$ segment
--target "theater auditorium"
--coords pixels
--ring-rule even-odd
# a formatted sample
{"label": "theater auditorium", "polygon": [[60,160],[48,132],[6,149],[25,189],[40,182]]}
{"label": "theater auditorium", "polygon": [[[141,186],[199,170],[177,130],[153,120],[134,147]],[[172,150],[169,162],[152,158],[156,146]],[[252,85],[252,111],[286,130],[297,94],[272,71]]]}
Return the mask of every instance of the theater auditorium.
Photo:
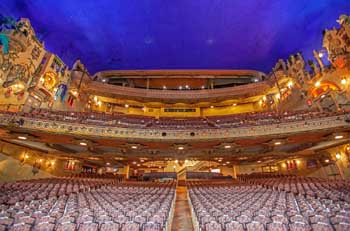
{"label": "theater auditorium", "polygon": [[350,231],[350,2],[345,0],[197,1],[107,1],[41,1],[5,0],[0,2],[0,231],[290,231]]}

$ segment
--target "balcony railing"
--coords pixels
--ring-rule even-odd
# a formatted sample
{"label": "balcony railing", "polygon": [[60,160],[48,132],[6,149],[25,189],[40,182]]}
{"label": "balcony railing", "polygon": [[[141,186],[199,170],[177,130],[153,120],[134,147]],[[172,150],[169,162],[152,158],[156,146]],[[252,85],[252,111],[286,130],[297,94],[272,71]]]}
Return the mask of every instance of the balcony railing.
{"label": "balcony railing", "polygon": [[[19,127],[24,130],[33,131],[39,131],[60,134],[69,134],[78,136],[99,137],[111,138],[159,140],[170,141],[216,140],[220,140],[245,137],[250,138],[260,136],[269,136],[292,133],[297,133],[314,131],[327,130],[342,129],[350,127],[350,123],[345,121],[347,115],[339,115],[317,118],[307,119],[303,121],[290,122],[286,122],[278,124],[261,125],[231,128],[213,129],[183,129],[179,130],[169,129],[154,129],[132,128],[126,128],[118,127],[118,125],[104,126],[86,124],[70,122],[47,120],[48,119],[31,118],[8,114],[0,114],[0,126],[8,128],[15,127]],[[21,126],[16,122],[22,120]]]}

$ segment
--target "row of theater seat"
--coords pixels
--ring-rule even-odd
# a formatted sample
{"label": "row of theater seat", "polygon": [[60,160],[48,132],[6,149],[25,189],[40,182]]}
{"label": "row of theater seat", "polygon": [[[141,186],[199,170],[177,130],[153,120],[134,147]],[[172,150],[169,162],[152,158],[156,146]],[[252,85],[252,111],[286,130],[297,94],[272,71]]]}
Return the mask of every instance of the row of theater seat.
{"label": "row of theater seat", "polygon": [[350,204],[350,182],[343,180],[332,180],[321,178],[293,176],[266,176],[262,177],[258,175],[250,175],[248,176],[239,176],[240,180],[253,184],[275,189],[276,190],[290,192],[295,194],[299,194],[307,196],[311,196],[322,199],[330,199],[334,201],[344,201]]}
{"label": "row of theater seat", "polygon": [[244,126],[254,126],[275,124],[287,122],[304,121],[308,119],[332,116],[343,115],[347,113],[346,111],[332,112],[323,112],[323,113],[312,111],[294,111],[282,113],[270,112],[256,112],[222,116],[211,116],[203,118],[188,118],[184,119],[174,118],[158,118],[147,116],[98,113],[75,112],[57,111],[51,111],[43,109],[36,109],[30,113],[23,113],[1,112],[3,114],[16,115],[25,117],[47,119],[57,121],[62,121],[74,123],[80,123],[103,126],[115,126],[129,128],[140,128],[163,129],[197,129],[220,128],[232,128]]}
{"label": "row of theater seat", "polygon": [[207,231],[282,231],[286,230],[297,231],[346,231],[350,230],[350,203],[342,201],[316,197],[313,195],[298,194],[272,188],[267,188],[252,182],[233,181],[230,183],[225,182],[213,184],[212,182],[201,181],[188,183],[189,191],[189,198],[195,226],[198,230]]}
{"label": "row of theater seat", "polygon": [[[31,200],[18,200],[15,204],[1,203],[0,220],[0,230],[23,231],[47,231],[51,230],[66,231],[73,231],[77,230],[86,231],[108,230],[137,231],[155,231],[168,230],[170,226],[174,203],[175,195],[175,182],[157,183],[148,183],[128,182],[118,183],[112,182],[108,179],[111,182],[89,188],[89,190],[77,191],[73,190],[60,195],[51,196],[46,198],[35,198]],[[10,199],[22,190],[27,190],[27,187],[22,187],[16,185],[19,183],[11,183],[16,186],[11,186],[7,183],[6,188],[21,188],[18,190],[5,192]],[[46,179],[35,182],[35,180],[29,181],[33,183],[45,185],[51,184],[51,179]],[[70,184],[75,184],[74,179],[70,179]],[[83,179],[83,181],[88,181],[92,179]],[[24,181],[19,184],[27,184]],[[57,183],[58,179],[52,180]]]}

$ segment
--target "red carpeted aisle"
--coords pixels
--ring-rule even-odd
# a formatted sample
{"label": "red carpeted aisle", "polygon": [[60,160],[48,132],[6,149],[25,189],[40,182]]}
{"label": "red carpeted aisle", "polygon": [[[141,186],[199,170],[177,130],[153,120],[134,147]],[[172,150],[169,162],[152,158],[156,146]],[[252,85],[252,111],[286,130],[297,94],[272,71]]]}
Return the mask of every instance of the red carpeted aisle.
{"label": "red carpeted aisle", "polygon": [[178,186],[177,191],[177,196],[175,206],[174,218],[173,219],[171,231],[190,231],[194,230],[193,228],[191,214],[188,200],[187,199],[187,188],[183,186]]}

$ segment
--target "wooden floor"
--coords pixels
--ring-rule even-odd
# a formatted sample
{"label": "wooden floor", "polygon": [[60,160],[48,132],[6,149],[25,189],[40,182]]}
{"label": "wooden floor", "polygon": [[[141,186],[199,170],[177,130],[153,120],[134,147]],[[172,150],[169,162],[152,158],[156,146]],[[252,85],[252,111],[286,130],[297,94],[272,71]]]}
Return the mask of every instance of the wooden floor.
{"label": "wooden floor", "polygon": [[193,228],[191,214],[188,200],[187,199],[187,188],[184,186],[178,186],[176,191],[177,195],[175,206],[174,216],[171,230],[174,231],[191,231],[195,230]]}

